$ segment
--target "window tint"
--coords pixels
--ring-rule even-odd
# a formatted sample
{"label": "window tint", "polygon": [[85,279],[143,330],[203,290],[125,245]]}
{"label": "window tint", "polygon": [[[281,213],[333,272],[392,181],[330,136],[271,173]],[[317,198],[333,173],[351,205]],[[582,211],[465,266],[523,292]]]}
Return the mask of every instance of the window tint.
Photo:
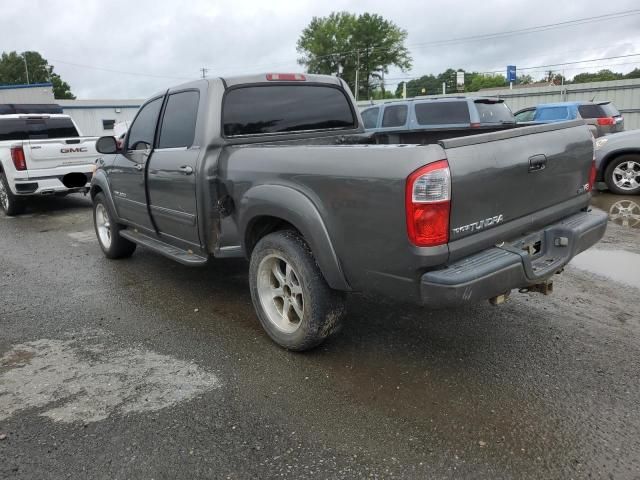
{"label": "window tint", "polygon": [[158,98],[143,106],[130,129],[129,136],[127,142],[127,148],[131,149],[135,147],[136,143],[140,142],[144,142],[150,145],[153,144],[156,125],[161,106],[162,106],[162,98]]}
{"label": "window tint", "polygon": [[514,122],[513,114],[504,102],[486,101],[476,101],[474,103],[477,109],[480,123],[501,123]]}
{"label": "window tint", "polygon": [[190,147],[193,143],[198,109],[199,96],[199,92],[195,91],[188,91],[169,95],[163,118],[158,148]]}
{"label": "window tint", "polygon": [[382,123],[382,127],[397,127],[406,125],[408,108],[407,105],[396,105],[394,106],[386,106],[384,110],[383,118]]}
{"label": "window tint", "polygon": [[378,107],[374,108],[371,108],[363,111],[361,115],[362,117],[365,129],[375,128],[377,125],[377,120],[380,108]]}
{"label": "window tint", "polygon": [[579,105],[578,108],[581,117],[584,119],[598,118],[607,116],[603,109],[600,105],[590,104],[583,105]]}
{"label": "window tint", "polygon": [[226,136],[276,133],[332,129],[343,129],[356,127],[355,119],[349,101],[342,90],[333,87],[302,85],[270,85],[245,87],[231,90],[226,94],[223,107],[223,128]]}
{"label": "window tint", "polygon": [[619,116],[621,115],[617,108],[611,103],[602,103],[604,104],[599,104],[600,106],[603,110],[606,116],[610,116],[612,117]]}
{"label": "window tint", "polygon": [[26,126],[26,121],[18,119],[0,119],[0,141],[13,140],[25,140],[28,138],[28,134]]}
{"label": "window tint", "polygon": [[470,124],[470,119],[468,105],[466,101],[445,102],[432,102],[416,103],[415,107],[417,120],[420,125],[435,125],[458,124]]}
{"label": "window tint", "polygon": [[569,119],[569,111],[567,107],[561,106],[556,107],[547,107],[538,109],[535,116],[535,120],[544,121],[564,120]]}
{"label": "window tint", "polygon": [[528,122],[533,121],[533,120],[535,113],[535,109],[532,109],[528,110],[522,111],[514,115],[517,122]]}
{"label": "window tint", "polygon": [[34,118],[30,119],[0,119],[0,141],[9,140],[19,140],[40,139],[71,138],[79,136],[78,132],[70,118]]}

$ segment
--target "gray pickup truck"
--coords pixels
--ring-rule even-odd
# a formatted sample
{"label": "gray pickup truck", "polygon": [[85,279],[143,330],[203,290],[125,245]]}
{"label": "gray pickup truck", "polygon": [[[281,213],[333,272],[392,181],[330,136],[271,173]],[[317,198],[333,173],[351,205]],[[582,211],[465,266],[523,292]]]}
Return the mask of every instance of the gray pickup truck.
{"label": "gray pickup truck", "polygon": [[439,308],[490,299],[499,304],[514,289],[550,292],[552,275],[559,273],[572,257],[599,241],[606,228],[606,215],[588,208],[594,179],[593,138],[582,121],[527,127],[445,140],[429,145],[378,145],[365,131],[347,84],[335,77],[294,74],[271,74],[195,81],[155,95],[141,107],[120,149],[113,137],[101,137],[96,148],[102,155],[92,181],[95,229],[103,252],[110,258],[129,257],[139,244],[186,265],[203,266],[213,257],[248,257],[251,297],[262,326],[275,342],[290,350],[304,350],[319,344],[338,328],[344,316],[344,292],[360,291]]}

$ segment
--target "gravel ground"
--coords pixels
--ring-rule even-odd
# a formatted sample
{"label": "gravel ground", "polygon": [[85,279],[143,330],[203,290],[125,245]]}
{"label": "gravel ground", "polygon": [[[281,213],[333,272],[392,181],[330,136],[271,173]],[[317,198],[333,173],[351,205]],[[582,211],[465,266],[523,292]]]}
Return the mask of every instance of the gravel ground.
{"label": "gravel ground", "polygon": [[[605,238],[595,249],[585,252],[556,279],[554,295],[515,294],[500,308],[484,303],[467,308],[434,311],[353,294],[348,301],[349,314],[342,333],[306,355],[287,352],[273,345],[262,331],[251,306],[245,261],[216,261],[204,269],[190,269],[140,248],[130,260],[109,261],[102,256],[93,233],[89,203],[83,196],[40,200],[27,215],[12,220],[0,215],[0,478],[362,478],[630,478],[640,479],[640,230],[627,222],[611,223]],[[616,197],[601,194],[594,203],[609,211]]]}

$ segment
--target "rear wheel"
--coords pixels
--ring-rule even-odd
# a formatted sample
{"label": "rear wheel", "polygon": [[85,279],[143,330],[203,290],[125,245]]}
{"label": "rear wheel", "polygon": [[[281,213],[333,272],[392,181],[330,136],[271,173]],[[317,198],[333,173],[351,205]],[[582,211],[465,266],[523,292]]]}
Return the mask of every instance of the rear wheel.
{"label": "rear wheel", "polygon": [[607,167],[605,171],[605,181],[610,191],[619,194],[636,194],[640,193],[640,156],[636,155],[622,155],[611,162]]}
{"label": "rear wheel", "polygon": [[0,172],[0,206],[7,216],[13,216],[18,215],[24,211],[24,200],[13,194],[10,189],[6,176],[4,172]]}
{"label": "rear wheel", "polygon": [[345,312],[343,293],[330,289],[317,265],[310,249],[302,237],[294,231],[280,231],[269,234],[259,241],[251,255],[250,274],[250,284],[253,303],[262,326],[271,338],[279,345],[289,350],[302,351],[315,347],[321,343],[329,336],[339,330],[340,324]]}
{"label": "rear wheel", "polygon": [[120,236],[120,231],[123,227],[116,223],[110,213],[103,194],[99,192],[95,197],[93,202],[94,206],[93,211],[94,225],[99,244],[106,257],[112,259],[126,258],[131,256],[134,252],[136,248],[136,244]]}

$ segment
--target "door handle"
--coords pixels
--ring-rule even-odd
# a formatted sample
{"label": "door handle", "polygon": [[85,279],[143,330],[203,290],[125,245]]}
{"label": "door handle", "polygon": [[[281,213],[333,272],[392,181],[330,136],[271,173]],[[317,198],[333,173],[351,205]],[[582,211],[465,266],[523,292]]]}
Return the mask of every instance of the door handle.
{"label": "door handle", "polygon": [[181,172],[187,175],[191,175],[193,172],[193,168],[190,166],[181,166],[179,169]]}
{"label": "door handle", "polygon": [[528,172],[534,172],[544,170],[546,167],[547,161],[547,157],[543,154],[540,154],[529,157],[529,165]]}

